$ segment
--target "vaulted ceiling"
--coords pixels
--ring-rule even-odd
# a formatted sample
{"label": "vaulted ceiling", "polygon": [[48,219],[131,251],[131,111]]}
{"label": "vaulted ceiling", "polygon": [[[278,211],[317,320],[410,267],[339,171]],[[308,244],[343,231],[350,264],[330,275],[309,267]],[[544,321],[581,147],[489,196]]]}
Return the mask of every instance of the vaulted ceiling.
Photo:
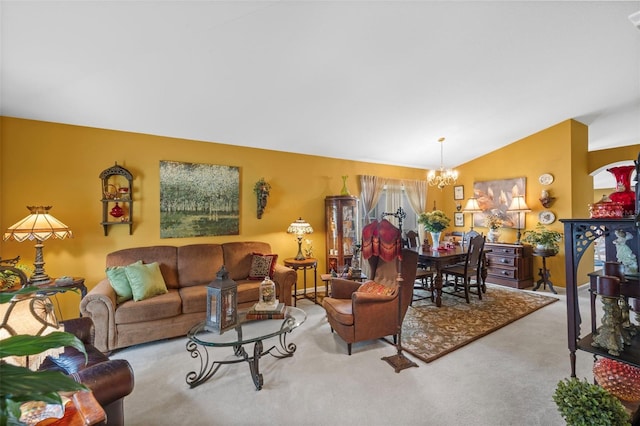
{"label": "vaulted ceiling", "polygon": [[245,146],[430,169],[440,166],[440,137],[444,137],[445,166],[459,165],[571,117],[589,126],[589,150],[594,150],[640,143],[640,32],[628,18],[640,9],[640,1],[253,1],[0,1],[1,25],[0,111],[1,115]]}

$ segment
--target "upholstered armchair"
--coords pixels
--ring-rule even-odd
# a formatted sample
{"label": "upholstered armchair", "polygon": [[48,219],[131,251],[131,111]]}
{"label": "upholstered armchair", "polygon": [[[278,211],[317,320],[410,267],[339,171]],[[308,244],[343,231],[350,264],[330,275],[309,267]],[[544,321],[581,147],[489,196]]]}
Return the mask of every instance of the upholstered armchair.
{"label": "upholstered armchair", "polygon": [[[402,259],[397,259],[386,261],[377,256],[373,256],[368,259],[372,280],[362,283],[333,277],[331,284],[331,297],[323,298],[323,303],[332,332],[335,331],[347,344],[348,354],[351,355],[352,343],[361,341],[370,340],[392,335],[395,343],[397,338],[398,326],[398,308],[402,309],[400,318],[403,319],[413,296],[413,288],[416,275],[418,256],[416,250],[402,249],[401,253]],[[398,271],[403,281],[398,281]],[[402,294],[400,307],[398,298]],[[397,265],[402,265],[399,271]]]}

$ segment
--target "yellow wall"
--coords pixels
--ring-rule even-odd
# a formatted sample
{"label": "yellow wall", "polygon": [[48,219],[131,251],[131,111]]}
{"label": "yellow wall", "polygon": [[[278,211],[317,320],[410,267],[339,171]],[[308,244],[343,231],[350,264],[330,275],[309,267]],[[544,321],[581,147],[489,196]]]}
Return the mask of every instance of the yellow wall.
{"label": "yellow wall", "polygon": [[[104,276],[104,260],[107,253],[123,248],[158,244],[183,245],[195,243],[252,240],[268,241],[281,259],[294,256],[297,250],[296,240],[285,232],[290,222],[301,216],[313,225],[315,232],[311,237],[320,270],[325,269],[324,196],[338,194],[342,186],[341,175],[349,174],[347,185],[353,195],[359,195],[358,175],[367,174],[400,179],[424,179],[426,170],[319,157],[172,138],[35,121],[0,117],[0,226],[3,230],[28,214],[26,205],[53,205],[51,213],[74,231],[74,239],[45,241],[44,255],[46,272],[51,276],[72,275],[85,277],[90,289]],[[542,208],[538,199],[543,186],[537,181],[541,173],[552,173],[556,179],[548,188],[556,200],[550,209],[559,218],[586,217],[593,194],[591,178],[588,174],[598,162],[587,151],[587,127],[577,122],[567,120],[458,167],[460,174],[458,183],[464,186],[465,200],[473,195],[473,182],[518,177],[527,178],[526,200],[533,212],[526,214],[526,228],[532,229]],[[159,237],[159,164],[161,160],[240,166],[241,186],[241,212],[240,235],[233,236],[163,239]],[[135,175],[133,198],[135,202],[133,235],[129,236],[127,226],[114,226],[105,238],[101,224],[101,190],[99,173],[117,162]],[[0,257],[7,258],[20,255],[26,264],[33,263],[34,249],[32,243],[0,242]],[[452,186],[441,191],[429,187],[428,206],[435,204],[452,218],[455,208]],[[251,188],[261,176],[273,186],[262,220],[256,219],[256,200]],[[607,163],[636,158],[640,145],[598,152],[598,157],[606,156]],[[555,286],[564,286],[564,253],[548,261]],[[65,318],[78,315],[78,295],[66,294],[58,297]],[[506,242],[516,241],[515,230],[503,230],[502,239]],[[562,224],[557,220],[550,228],[562,231]],[[470,218],[467,214],[464,227],[456,230],[468,230]],[[534,278],[540,263],[536,257],[534,265]]]}
{"label": "yellow wall", "polygon": [[[90,289],[104,276],[105,254],[122,248],[160,244],[171,245],[184,245],[196,243],[253,240],[268,241],[281,259],[295,256],[298,247],[293,236],[285,233],[288,225],[300,216],[313,225],[315,232],[311,237],[320,269],[324,270],[324,196],[339,194],[342,187],[341,175],[349,175],[347,185],[353,195],[359,195],[358,175],[367,174],[402,179],[424,179],[426,170],[343,160],[163,137],[3,117],[1,121],[2,154],[0,225],[3,231],[28,214],[27,205],[52,205],[51,214],[72,229],[75,238],[66,240],[48,240],[44,242],[45,270],[51,276],[71,275],[84,277]],[[234,236],[163,239],[159,238],[159,164],[161,160],[240,166],[241,186],[241,212],[240,235]],[[134,232],[130,237],[127,226],[112,226],[106,238],[101,225],[101,185],[98,174],[116,162],[129,170],[134,176]],[[20,255],[25,263],[32,264],[35,251],[32,243],[8,241],[0,244],[0,257],[8,258]],[[252,186],[262,177],[273,186],[262,220],[256,218],[256,201]],[[73,294],[60,295],[64,318],[77,315],[78,296]]]}

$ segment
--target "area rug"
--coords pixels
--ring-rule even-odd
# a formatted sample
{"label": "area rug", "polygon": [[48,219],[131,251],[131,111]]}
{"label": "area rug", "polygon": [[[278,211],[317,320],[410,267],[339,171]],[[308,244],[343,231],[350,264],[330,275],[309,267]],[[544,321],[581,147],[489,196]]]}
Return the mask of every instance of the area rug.
{"label": "area rug", "polygon": [[464,298],[443,294],[441,308],[436,307],[429,299],[415,301],[408,310],[403,323],[402,334],[402,346],[405,351],[428,363],[503,327],[547,305],[557,301],[557,298],[488,284],[482,300],[472,294],[471,303],[467,304]]}

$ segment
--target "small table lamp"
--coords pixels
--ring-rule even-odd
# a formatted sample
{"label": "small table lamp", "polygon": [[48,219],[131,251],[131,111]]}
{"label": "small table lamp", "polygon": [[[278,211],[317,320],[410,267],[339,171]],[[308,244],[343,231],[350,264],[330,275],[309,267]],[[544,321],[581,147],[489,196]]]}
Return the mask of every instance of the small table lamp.
{"label": "small table lamp", "polygon": [[30,284],[37,285],[47,284],[51,281],[50,277],[44,272],[44,264],[42,251],[43,247],[42,242],[50,238],[56,238],[63,239],[68,237],[72,237],[72,233],[68,226],[64,224],[48,213],[52,206],[27,206],[31,213],[26,217],[8,228],[4,234],[3,241],[12,240],[20,242],[27,240],[36,240],[36,256],[34,261],[35,271],[29,280]]}
{"label": "small table lamp", "polygon": [[517,241],[514,243],[519,245],[521,244],[520,237],[521,239],[522,219],[522,214],[531,211],[531,210],[527,205],[523,195],[520,195],[513,197],[512,202],[506,212],[516,212],[518,216],[517,225]]}
{"label": "small table lamp", "polygon": [[313,229],[310,224],[305,221],[300,217],[300,218],[288,226],[287,233],[295,234],[297,238],[298,246],[298,252],[294,260],[304,260],[306,259],[302,252],[301,248],[302,240],[305,234],[309,234],[313,233]]}
{"label": "small table lamp", "polygon": [[476,198],[474,197],[473,197],[468,199],[463,210],[462,209],[463,213],[471,213],[472,218],[471,219],[471,223],[470,232],[474,233],[473,229],[474,223],[474,217],[475,213],[480,213],[483,211],[480,207]]}

